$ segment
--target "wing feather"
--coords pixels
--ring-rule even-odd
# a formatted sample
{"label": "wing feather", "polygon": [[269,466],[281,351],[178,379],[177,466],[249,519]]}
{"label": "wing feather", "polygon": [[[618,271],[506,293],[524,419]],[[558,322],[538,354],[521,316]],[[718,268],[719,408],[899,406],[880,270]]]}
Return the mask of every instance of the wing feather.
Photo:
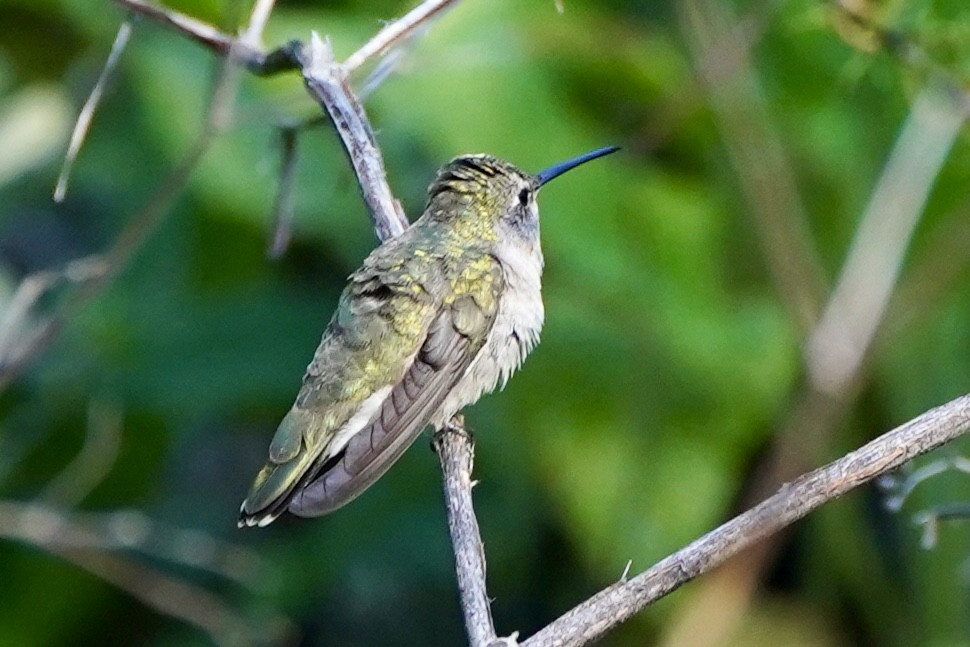
{"label": "wing feather", "polygon": [[456,309],[448,306],[433,321],[421,349],[399,383],[394,386],[374,420],[365,428],[349,440],[344,452],[338,461],[316,475],[293,497],[288,511],[301,516],[315,516],[328,513],[350,502],[381,477],[415,440],[461,378],[484,344],[484,339],[495,315],[494,311],[486,318],[483,314],[484,333],[469,337],[456,327]]}

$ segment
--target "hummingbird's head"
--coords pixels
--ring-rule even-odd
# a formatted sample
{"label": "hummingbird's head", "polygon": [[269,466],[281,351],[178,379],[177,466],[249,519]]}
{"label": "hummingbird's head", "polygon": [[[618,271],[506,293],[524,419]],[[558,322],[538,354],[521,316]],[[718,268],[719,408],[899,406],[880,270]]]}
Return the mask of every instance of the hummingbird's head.
{"label": "hummingbird's head", "polygon": [[491,241],[496,240],[501,230],[508,228],[523,235],[533,235],[538,226],[538,210],[535,200],[535,193],[538,187],[534,178],[511,164],[489,155],[477,154],[457,157],[440,169],[434,181],[429,188],[427,213],[434,219],[449,225],[468,235]]}
{"label": "hummingbird's head", "polygon": [[542,186],[567,171],[588,161],[616,151],[618,147],[608,147],[595,150],[553,166],[534,175],[522,171],[513,165],[490,155],[480,154],[458,156],[440,169],[428,192],[428,204],[426,210],[430,218],[446,223],[463,234],[493,241],[508,234],[533,241],[538,235],[538,207],[535,199]]}

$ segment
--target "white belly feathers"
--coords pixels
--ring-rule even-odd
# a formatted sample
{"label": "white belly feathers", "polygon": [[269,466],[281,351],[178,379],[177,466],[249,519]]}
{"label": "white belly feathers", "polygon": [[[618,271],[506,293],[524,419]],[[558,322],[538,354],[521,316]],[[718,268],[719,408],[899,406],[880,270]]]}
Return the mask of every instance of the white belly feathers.
{"label": "white belly feathers", "polygon": [[497,250],[504,272],[505,290],[500,299],[498,314],[483,348],[429,423],[437,429],[465,406],[474,402],[484,393],[492,391],[501,383],[502,388],[538,342],[544,316],[541,294],[541,277],[543,261],[537,242],[533,251],[520,244],[511,243],[502,246]]}

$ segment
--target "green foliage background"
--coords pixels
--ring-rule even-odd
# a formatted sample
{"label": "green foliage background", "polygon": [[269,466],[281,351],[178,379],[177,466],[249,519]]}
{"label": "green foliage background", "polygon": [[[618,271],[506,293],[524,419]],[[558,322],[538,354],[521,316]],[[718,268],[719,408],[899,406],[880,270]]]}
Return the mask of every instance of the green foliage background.
{"label": "green foliage background", "polygon": [[[725,148],[725,133],[700,83],[675,2],[566,0],[562,16],[551,1],[465,0],[438,22],[367,102],[395,190],[412,218],[422,209],[425,188],[439,165],[460,152],[491,152],[533,171],[589,148],[616,143],[626,150],[552,184],[542,195],[547,321],[541,345],[506,390],[466,412],[477,435],[477,508],[486,546],[496,622],[501,632],[530,633],[620,575],[628,559],[639,571],[730,516],[805,384],[801,335],[773,284],[752,213]],[[250,588],[151,559],[147,565],[213,591],[244,618],[221,638],[248,644],[282,616],[289,619],[274,642],[310,645],[454,645],[463,641],[436,459],[422,439],[372,491],[334,516],[308,521],[284,518],[266,530],[236,530],[235,513],[279,419],[289,406],[345,279],[376,242],[352,176],[333,131],[320,127],[301,137],[293,244],[282,261],[269,261],[265,249],[279,156],[274,126],[318,114],[296,75],[243,80],[233,127],[217,141],[163,223],[124,271],[0,397],[0,498],[24,503],[35,499],[82,447],[90,402],[113,402],[124,414],[118,460],[76,513],[136,508],[156,519],[254,549],[262,561]],[[0,318],[22,277],[104,249],[147,200],[197,136],[218,66],[209,54],[156,25],[140,22],[83,148],[64,205],[49,200],[72,120],[98,73],[123,13],[108,0],[0,0]],[[721,3],[753,23],[751,67],[721,80],[752,105],[751,114],[779,132],[806,214],[805,228],[821,261],[827,294],[924,75],[867,40],[819,0]],[[970,496],[968,478],[948,475],[926,483],[899,516],[884,512],[878,491],[862,489],[795,527],[736,631],[720,644],[970,645],[967,528],[945,525],[935,551],[920,551],[912,512]],[[828,460],[930,407],[970,390],[970,293],[967,284],[970,145],[961,134],[935,186],[902,273],[903,285],[919,266],[937,262],[943,269],[909,291],[926,299],[895,299],[845,420],[812,461]],[[0,542],[0,645],[207,644],[211,636],[155,610],[39,546],[7,539]],[[962,0],[887,1],[861,5],[868,16],[920,42],[959,85],[970,64],[970,7]],[[344,57],[411,2],[280,1],[264,39],[272,45],[319,30]],[[695,582],[609,636],[606,645],[639,645],[663,641],[682,612],[697,602]],[[247,8],[213,0],[181,0],[170,5],[233,32]]]}

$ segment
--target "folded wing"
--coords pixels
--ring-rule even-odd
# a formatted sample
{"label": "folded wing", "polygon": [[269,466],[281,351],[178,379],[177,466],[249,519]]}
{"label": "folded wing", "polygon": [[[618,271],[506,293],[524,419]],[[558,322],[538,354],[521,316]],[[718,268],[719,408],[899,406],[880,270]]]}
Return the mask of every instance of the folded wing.
{"label": "folded wing", "polygon": [[413,442],[439,409],[447,396],[461,379],[481,349],[495,316],[495,307],[485,311],[473,297],[466,295],[443,307],[429,328],[427,338],[400,382],[394,386],[369,425],[350,439],[338,459],[328,463],[294,496],[289,505],[290,512],[302,516],[315,516],[328,513],[350,502],[382,476]]}

